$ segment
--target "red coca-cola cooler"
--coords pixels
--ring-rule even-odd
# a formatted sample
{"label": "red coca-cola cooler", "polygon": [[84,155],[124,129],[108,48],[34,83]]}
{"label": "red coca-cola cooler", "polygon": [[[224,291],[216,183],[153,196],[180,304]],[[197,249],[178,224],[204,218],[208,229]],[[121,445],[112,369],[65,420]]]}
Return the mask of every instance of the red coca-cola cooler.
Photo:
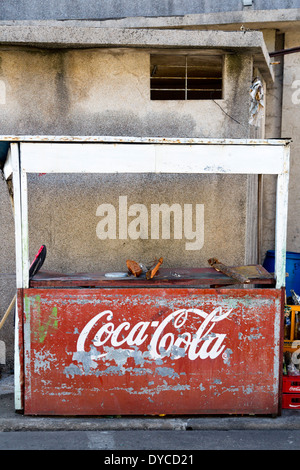
{"label": "red coca-cola cooler", "polygon": [[[138,285],[133,281],[86,289],[71,288],[72,280],[65,280],[64,284],[70,284],[68,288],[30,288],[23,291],[23,322],[25,391],[24,396],[25,414],[89,414],[114,414],[190,414],[237,413],[278,414],[278,403],[280,371],[276,356],[280,350],[280,340],[282,291],[270,288],[254,289],[206,289],[165,282],[162,287],[158,276],[154,285]],[[273,324],[278,326],[278,335],[274,336]],[[42,278],[32,283],[43,285]]]}
{"label": "red coca-cola cooler", "polygon": [[[113,415],[252,414],[279,414],[281,407],[281,390],[285,264],[285,249],[289,147],[287,141],[218,141],[195,139],[185,141],[161,139],[121,142],[112,138],[104,142],[94,137],[77,146],[71,138],[63,138],[49,141],[11,143],[9,156],[5,169],[6,178],[13,173],[15,201],[17,277],[16,354],[15,368],[16,382],[16,409],[31,415]],[[153,278],[128,276],[111,278],[105,272],[67,275],[39,271],[30,278],[28,268],[27,173],[60,172],[144,172],[278,174],[275,275],[270,275],[260,265],[248,266],[246,272],[249,282],[244,285],[238,284],[233,278],[210,267],[187,269],[175,266],[169,269],[162,266]],[[139,158],[142,146],[148,146],[146,159]],[[235,270],[245,271],[245,267],[234,266]]]}

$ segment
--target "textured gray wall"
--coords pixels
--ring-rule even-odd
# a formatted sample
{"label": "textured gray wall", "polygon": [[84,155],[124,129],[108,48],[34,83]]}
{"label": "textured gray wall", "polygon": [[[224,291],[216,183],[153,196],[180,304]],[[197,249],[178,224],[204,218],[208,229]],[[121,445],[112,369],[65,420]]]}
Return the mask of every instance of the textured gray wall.
{"label": "textured gray wall", "polygon": [[[0,52],[0,82],[5,88],[2,94],[0,122],[2,134],[116,135],[186,137],[248,137],[249,90],[252,74],[252,56],[228,55],[224,64],[224,99],[217,104],[211,100],[178,102],[150,101],[149,51],[130,51],[94,49],[84,50],[26,50],[18,49],[8,50],[4,48]],[[235,119],[230,119],[226,113]]]}
{"label": "textured gray wall", "polygon": [[[99,255],[103,269],[121,269],[127,256],[145,257],[150,259],[158,255],[157,250],[164,254],[168,265],[205,265],[209,257],[218,255],[226,262],[245,262],[246,178],[233,176],[229,187],[223,177],[200,178],[200,182],[188,176],[145,177],[136,175],[131,177],[120,176],[110,177],[57,177],[43,176],[31,178],[34,189],[31,193],[30,208],[33,215],[31,223],[31,257],[41,243],[46,241],[49,248],[48,262],[51,269],[70,270],[91,269],[95,258]],[[91,50],[51,51],[0,51],[1,78],[6,85],[6,98],[0,119],[2,134],[92,135],[191,137],[248,137],[249,92],[252,70],[251,56],[227,56],[224,65],[224,99],[216,101],[150,101],[149,96],[149,53],[145,51],[112,51],[95,49]],[[128,195],[128,205],[135,203],[146,204],[149,212],[151,203],[191,203],[205,204],[205,244],[200,252],[185,251],[183,241],[129,241],[125,244],[117,241],[100,242],[96,235],[96,226],[99,219],[95,215],[98,205],[108,202],[117,205],[118,196]],[[223,241],[225,234],[229,245],[224,254]],[[114,251],[114,259],[112,264],[110,249]]]}
{"label": "textured gray wall", "polygon": [[[45,243],[48,249],[45,269],[67,272],[110,270],[124,270],[127,257],[147,262],[155,257],[164,256],[164,266],[206,266],[208,258],[215,256],[227,263],[244,263],[246,256],[247,202],[248,177],[222,176],[190,177],[186,175],[134,175],[74,176],[36,175],[29,177],[30,251],[31,260],[41,244]],[[226,57],[224,65],[224,99],[219,101],[151,102],[149,98],[149,55],[148,51],[84,50],[29,50],[8,48],[0,50],[0,80],[2,84],[0,125],[2,134],[94,135],[239,138],[248,137],[249,88],[252,77],[252,60],[250,56],[235,55]],[[117,208],[119,196],[127,196],[129,205],[140,202],[150,211],[151,204],[194,204],[204,204],[204,247],[197,251],[186,251],[185,240],[151,240],[99,240],[95,230],[99,221],[95,211],[100,204],[111,203]],[[15,291],[14,227],[9,198],[5,182],[1,180],[0,209],[1,236],[0,255],[0,317],[4,314]],[[5,338],[7,350],[7,368],[13,364],[13,343],[12,339],[13,317],[11,315],[0,338]]]}
{"label": "textured gray wall", "polygon": [[278,0],[254,0],[252,6],[244,7],[242,0],[225,0],[216,2],[207,0],[172,0],[141,0],[137,1],[129,0],[93,0],[87,1],[77,0],[43,0],[5,0],[0,3],[0,19],[7,20],[38,20],[61,19],[101,19],[120,18],[142,16],[149,17],[180,16],[194,14],[239,11],[247,9],[260,10],[270,10],[299,8],[299,0],[282,1]]}

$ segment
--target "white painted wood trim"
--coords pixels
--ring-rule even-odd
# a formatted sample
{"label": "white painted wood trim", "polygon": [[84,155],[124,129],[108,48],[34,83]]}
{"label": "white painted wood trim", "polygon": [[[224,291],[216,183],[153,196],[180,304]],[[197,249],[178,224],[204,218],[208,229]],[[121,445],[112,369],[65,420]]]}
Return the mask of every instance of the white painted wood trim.
{"label": "white painted wood trim", "polygon": [[164,146],[160,145],[155,147],[156,172],[161,173],[190,173],[233,174],[277,174],[281,172],[283,167],[283,151],[282,147],[257,146],[249,144],[236,146],[235,145],[227,146],[222,145],[216,146],[205,145],[189,146],[174,146],[168,145]]}
{"label": "white painted wood trim", "polygon": [[16,300],[15,307],[15,324],[14,347],[14,402],[15,410],[23,410],[22,399],[22,392],[21,377],[20,356],[19,333],[19,328],[18,303]]}
{"label": "white painted wood trim", "polygon": [[[23,288],[22,251],[22,228],[21,205],[21,189],[19,165],[19,143],[12,143],[10,146],[9,156],[10,164],[13,169],[14,207],[15,227],[15,244],[16,266],[16,288]],[[20,357],[19,332],[19,322],[17,306],[17,301],[15,307],[15,322],[14,329],[15,327],[14,340],[14,383],[15,385],[14,390],[15,410],[22,410],[21,393],[21,380]]]}
{"label": "white painted wood trim", "polygon": [[20,177],[21,189],[21,207],[22,229],[22,268],[23,288],[29,288],[29,265],[30,267],[29,258],[29,244],[28,221],[28,200],[27,179],[27,175],[25,171],[21,171]]}
{"label": "white painted wood trim", "polygon": [[19,165],[19,144],[15,143],[10,145],[10,157],[13,169],[13,192],[14,208],[15,230],[15,243],[16,265],[16,288],[23,288],[23,281],[22,258],[22,227],[21,204],[21,187]]}
{"label": "white painted wood trim", "polygon": [[287,230],[288,208],[288,196],[289,174],[289,148],[284,148],[284,169],[282,173],[278,175],[277,180],[276,203],[276,215],[275,238],[275,266],[276,288],[280,288],[286,286],[286,246]]}
{"label": "white painted wood trim", "polygon": [[21,143],[21,171],[28,173],[160,173],[195,173],[246,174],[279,174],[283,172],[284,162],[284,146],[236,145],[205,145],[141,144],[81,144],[76,145],[65,143]]}
{"label": "white painted wood trim", "polygon": [[28,173],[144,173],[155,172],[155,154],[153,145],[135,144],[75,144],[77,145],[59,143],[55,144],[27,143],[21,143],[21,170]]}

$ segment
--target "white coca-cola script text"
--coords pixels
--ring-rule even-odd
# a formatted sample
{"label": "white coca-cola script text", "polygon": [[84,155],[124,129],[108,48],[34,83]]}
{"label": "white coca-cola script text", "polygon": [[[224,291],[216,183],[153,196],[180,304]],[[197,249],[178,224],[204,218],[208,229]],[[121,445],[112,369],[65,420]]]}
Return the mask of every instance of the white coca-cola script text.
{"label": "white coca-cola script text", "polygon": [[[147,357],[155,360],[170,355],[174,360],[187,355],[190,360],[211,358],[216,359],[226,347],[225,342],[226,334],[214,331],[216,324],[227,318],[232,310],[228,310],[224,314],[221,307],[217,307],[210,314],[198,309],[182,309],[174,311],[160,321],[140,321],[132,325],[128,320],[115,325],[113,321],[113,311],[106,310],[94,316],[84,327],[79,335],[77,343],[77,353],[84,352],[92,344],[98,353],[92,359],[100,359],[105,357],[110,348],[133,352],[142,345],[147,346]],[[188,317],[192,316],[191,322],[187,322]],[[189,325],[193,324],[193,329]]]}

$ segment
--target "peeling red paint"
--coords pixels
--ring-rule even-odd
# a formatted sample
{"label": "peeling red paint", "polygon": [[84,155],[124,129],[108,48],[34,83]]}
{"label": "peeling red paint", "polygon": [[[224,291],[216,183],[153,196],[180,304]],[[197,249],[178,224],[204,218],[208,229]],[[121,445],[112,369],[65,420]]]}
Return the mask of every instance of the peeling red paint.
{"label": "peeling red paint", "polygon": [[24,326],[25,414],[87,415],[132,414],[278,414],[279,401],[282,302],[280,289],[258,289],[140,288],[120,288],[94,289],[24,289]]}

